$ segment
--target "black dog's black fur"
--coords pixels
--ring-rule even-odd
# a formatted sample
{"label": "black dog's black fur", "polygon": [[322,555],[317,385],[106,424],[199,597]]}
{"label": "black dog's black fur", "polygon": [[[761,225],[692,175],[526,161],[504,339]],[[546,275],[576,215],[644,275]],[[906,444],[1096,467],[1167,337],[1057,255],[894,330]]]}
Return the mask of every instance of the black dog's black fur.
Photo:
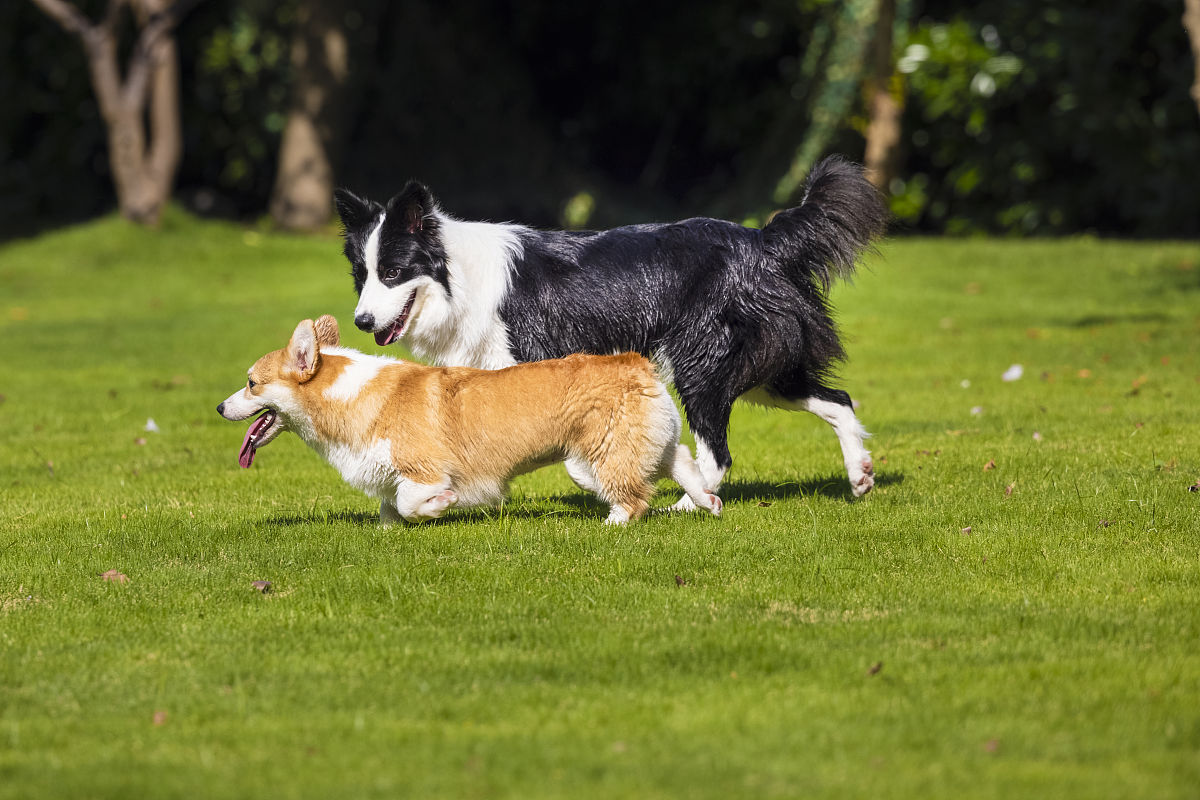
{"label": "black dog's black fur", "polygon": [[[741,395],[759,386],[779,400],[821,399],[849,406],[849,395],[831,386],[834,365],[845,357],[826,297],[831,279],[852,275],[857,258],[885,231],[887,217],[883,200],[856,165],[830,157],[811,170],[800,205],[778,213],[761,231],[705,217],[665,224],[632,225],[604,231],[545,231],[517,228],[523,254],[512,261],[511,285],[497,310],[506,328],[511,356],[518,362],[560,357],[574,352],[603,353],[632,350],[668,361],[692,431],[706,443],[722,470],[732,464],[725,436],[732,404]],[[384,234],[406,253],[392,259],[406,267],[397,284],[422,271],[449,287],[433,198],[422,185],[412,182],[388,204]],[[384,208],[339,189],[337,205],[346,229],[346,255],[354,267],[356,292],[362,290],[362,249],[368,225]]]}

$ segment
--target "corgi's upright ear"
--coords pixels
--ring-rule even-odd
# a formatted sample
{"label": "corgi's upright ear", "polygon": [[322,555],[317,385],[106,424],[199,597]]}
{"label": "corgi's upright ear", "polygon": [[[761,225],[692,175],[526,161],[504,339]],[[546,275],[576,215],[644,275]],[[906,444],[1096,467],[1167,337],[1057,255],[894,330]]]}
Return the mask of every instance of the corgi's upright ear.
{"label": "corgi's upright ear", "polygon": [[317,319],[314,324],[316,339],[319,348],[332,347],[336,347],[340,341],[340,337],[338,324],[335,318],[331,315],[326,314]]}
{"label": "corgi's upright ear", "polygon": [[303,383],[311,379],[318,367],[319,351],[316,329],[313,320],[302,320],[295,329],[285,351],[285,369],[294,373],[297,381]]}

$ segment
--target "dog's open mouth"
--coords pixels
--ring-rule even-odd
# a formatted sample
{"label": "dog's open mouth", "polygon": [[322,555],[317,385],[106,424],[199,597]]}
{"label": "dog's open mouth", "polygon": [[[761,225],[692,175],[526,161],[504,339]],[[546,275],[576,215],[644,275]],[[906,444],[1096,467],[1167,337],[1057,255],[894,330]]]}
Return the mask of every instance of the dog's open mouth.
{"label": "dog's open mouth", "polygon": [[253,462],[257,448],[263,444],[265,435],[276,422],[276,413],[269,409],[252,423],[247,432],[239,453],[238,461],[240,466],[244,468],[250,468]]}
{"label": "dog's open mouth", "polygon": [[403,334],[407,325],[416,297],[416,290],[414,289],[404,308],[397,319],[387,329],[375,333],[375,340],[378,346],[386,346],[400,338]]}

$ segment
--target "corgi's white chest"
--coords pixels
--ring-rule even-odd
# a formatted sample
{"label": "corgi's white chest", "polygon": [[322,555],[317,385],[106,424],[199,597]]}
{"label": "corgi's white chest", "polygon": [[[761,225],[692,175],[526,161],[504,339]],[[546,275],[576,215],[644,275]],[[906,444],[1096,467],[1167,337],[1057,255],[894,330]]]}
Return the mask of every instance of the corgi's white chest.
{"label": "corgi's white chest", "polygon": [[381,440],[366,448],[354,448],[341,444],[314,444],[314,448],[336,469],[347,483],[373,497],[380,499],[394,495],[397,482],[396,471],[391,459],[391,445],[389,440]]}

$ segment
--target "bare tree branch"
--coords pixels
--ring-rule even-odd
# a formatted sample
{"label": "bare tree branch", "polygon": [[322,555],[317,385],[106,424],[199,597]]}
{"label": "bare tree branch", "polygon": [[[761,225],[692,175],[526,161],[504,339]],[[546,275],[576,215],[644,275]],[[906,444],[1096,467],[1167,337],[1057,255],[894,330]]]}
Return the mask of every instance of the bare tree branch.
{"label": "bare tree branch", "polygon": [[145,100],[148,81],[151,73],[163,56],[158,46],[165,37],[170,34],[181,19],[200,0],[177,0],[161,11],[154,7],[162,4],[153,0],[140,0],[138,7],[141,31],[130,57],[123,92],[128,102],[141,103]]}
{"label": "bare tree branch", "polygon": [[61,0],[31,0],[34,4],[61,26],[66,32],[86,39],[93,31],[96,26],[72,4]]}

